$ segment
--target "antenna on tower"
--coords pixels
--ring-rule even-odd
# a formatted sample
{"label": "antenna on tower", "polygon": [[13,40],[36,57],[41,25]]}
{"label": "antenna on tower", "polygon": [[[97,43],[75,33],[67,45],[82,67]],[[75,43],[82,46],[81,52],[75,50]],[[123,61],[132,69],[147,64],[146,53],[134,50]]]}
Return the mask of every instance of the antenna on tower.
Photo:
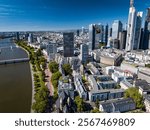
{"label": "antenna on tower", "polygon": [[130,0],[130,7],[133,7],[134,5],[134,0]]}

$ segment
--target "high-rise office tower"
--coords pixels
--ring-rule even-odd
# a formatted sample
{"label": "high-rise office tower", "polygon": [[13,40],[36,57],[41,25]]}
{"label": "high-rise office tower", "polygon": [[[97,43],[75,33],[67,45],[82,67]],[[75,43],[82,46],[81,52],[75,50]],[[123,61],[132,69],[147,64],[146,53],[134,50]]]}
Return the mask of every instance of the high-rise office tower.
{"label": "high-rise office tower", "polygon": [[80,34],[80,30],[77,30],[77,36],[81,35]]}
{"label": "high-rise office tower", "polygon": [[29,44],[33,43],[33,34],[30,33],[28,37],[28,42]]}
{"label": "high-rise office tower", "polygon": [[87,44],[82,44],[80,50],[81,51],[80,58],[82,63],[87,63],[89,54],[89,49]]}
{"label": "high-rise office tower", "polygon": [[125,30],[119,33],[119,46],[121,50],[124,49],[125,49],[126,43],[127,31]]}
{"label": "high-rise office tower", "polygon": [[63,38],[64,46],[63,44],[64,52],[64,57],[73,57],[74,55],[74,33],[73,32],[69,32],[67,33],[63,33]]}
{"label": "high-rise office tower", "polygon": [[104,30],[105,34],[104,32],[104,39],[105,37],[104,41],[107,46],[108,40],[108,30],[109,28],[108,23],[105,27],[105,32]]}
{"label": "high-rise office tower", "polygon": [[93,24],[89,25],[89,48],[90,50],[94,50],[95,48],[95,28]]}
{"label": "high-rise office tower", "polygon": [[103,43],[104,41],[104,25],[100,24],[98,24],[98,27],[100,30],[101,31],[99,35],[99,42]]}
{"label": "high-rise office tower", "polygon": [[134,4],[133,0],[130,0],[130,4],[129,15],[128,19],[127,32],[127,36],[126,47],[126,51],[130,51],[133,50],[134,42],[135,29],[136,23],[136,17],[137,17],[136,13],[137,15],[136,10],[133,4]]}
{"label": "high-rise office tower", "polygon": [[150,6],[147,10],[146,19],[145,18],[144,32],[142,42],[142,47],[141,45],[142,49],[146,50],[144,49],[150,49]]}
{"label": "high-rise office tower", "polygon": [[20,41],[19,32],[16,32],[16,38],[17,42],[19,39]]}
{"label": "high-rise office tower", "polygon": [[100,37],[101,29],[100,31],[100,26],[95,24],[91,24],[90,26],[89,24],[89,49],[92,50],[96,49],[97,45],[98,47]]}
{"label": "high-rise office tower", "polygon": [[141,37],[140,42],[139,49],[142,49],[143,45],[143,41],[144,33],[144,29],[142,27],[141,32]]}
{"label": "high-rise office tower", "polygon": [[116,19],[112,25],[112,38],[115,39],[119,39],[119,32],[122,32],[122,25],[121,21],[117,20]]}
{"label": "high-rise office tower", "polygon": [[109,37],[112,37],[112,28],[110,28],[108,34]]}
{"label": "high-rise office tower", "polygon": [[30,33],[26,33],[24,37],[25,37],[25,40],[28,40],[29,34]]}
{"label": "high-rise office tower", "polygon": [[135,30],[134,39],[133,50],[136,50],[140,48],[141,32],[142,22],[142,20],[143,12],[138,12],[137,15],[136,21]]}
{"label": "high-rise office tower", "polygon": [[83,26],[82,28],[82,34],[86,33],[85,32],[85,28]]}

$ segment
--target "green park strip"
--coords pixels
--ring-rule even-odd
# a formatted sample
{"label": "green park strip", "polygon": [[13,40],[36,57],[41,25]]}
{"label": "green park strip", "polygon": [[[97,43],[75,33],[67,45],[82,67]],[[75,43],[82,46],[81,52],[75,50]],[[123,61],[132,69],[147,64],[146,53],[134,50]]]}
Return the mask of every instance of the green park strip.
{"label": "green park strip", "polygon": [[41,113],[46,112],[46,111],[48,107],[48,103],[49,91],[47,87],[45,85],[45,76],[46,78],[45,74],[46,60],[43,55],[40,49],[37,49],[37,50],[32,47],[29,46],[26,42],[22,41],[17,41],[16,44],[24,49],[28,52],[30,60],[30,64],[32,65],[32,69],[31,71],[33,72],[34,82],[33,80],[34,84],[34,93],[33,91],[34,97],[34,102],[32,104],[32,109],[34,112]]}

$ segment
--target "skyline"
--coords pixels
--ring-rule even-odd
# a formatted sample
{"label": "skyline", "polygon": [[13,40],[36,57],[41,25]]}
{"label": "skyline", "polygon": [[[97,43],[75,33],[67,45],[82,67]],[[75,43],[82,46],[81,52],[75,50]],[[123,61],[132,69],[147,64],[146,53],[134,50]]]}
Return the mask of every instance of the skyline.
{"label": "skyline", "polygon": [[[0,0],[0,32],[7,31],[45,31],[72,29],[78,29],[82,27],[88,28],[88,25],[94,23],[100,23],[104,24],[104,25],[108,23],[110,25],[112,24],[114,20],[118,19],[118,20],[122,21],[123,24],[127,23],[128,17],[129,8],[130,4],[130,0],[107,0],[103,1],[95,0],[57,0],[53,1],[45,0],[28,0],[24,1],[14,0]],[[143,11],[144,15],[143,19],[144,21],[145,17],[146,8],[150,7],[150,1],[146,0],[135,0],[134,4],[137,11]]]}

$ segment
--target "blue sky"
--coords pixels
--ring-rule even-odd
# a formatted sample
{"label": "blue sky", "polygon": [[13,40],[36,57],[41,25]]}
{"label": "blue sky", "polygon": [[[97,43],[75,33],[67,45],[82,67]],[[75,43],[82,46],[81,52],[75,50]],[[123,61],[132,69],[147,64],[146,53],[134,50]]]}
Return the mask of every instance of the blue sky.
{"label": "blue sky", "polygon": [[[129,8],[129,0],[0,0],[0,31],[17,31],[50,30],[54,30],[73,29],[80,28],[83,26],[87,28],[89,24],[94,23],[111,24],[116,19],[120,20],[124,23],[128,22],[127,21]],[[145,12],[147,7],[150,7],[150,0],[135,0],[135,6],[138,11],[144,11],[145,14]]]}

